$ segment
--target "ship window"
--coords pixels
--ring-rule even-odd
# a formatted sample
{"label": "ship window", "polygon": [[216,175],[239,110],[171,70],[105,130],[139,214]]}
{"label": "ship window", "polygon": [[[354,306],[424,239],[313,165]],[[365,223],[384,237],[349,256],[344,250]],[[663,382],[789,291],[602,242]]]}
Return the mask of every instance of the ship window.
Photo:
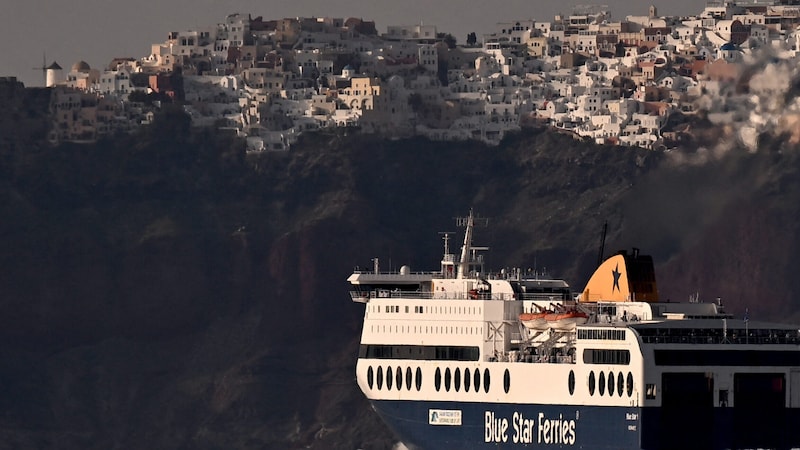
{"label": "ship window", "polygon": [[617,391],[619,396],[622,397],[624,392],[625,382],[622,372],[619,372],[617,376]]}
{"label": "ship window", "polygon": [[456,367],[454,374],[453,383],[454,381],[454,388],[457,393],[460,390],[461,382],[461,376],[460,369]]}
{"label": "ship window", "polygon": [[627,377],[627,383],[626,388],[628,397],[631,397],[633,392],[633,377],[631,372],[628,372]]}
{"label": "ship window", "polygon": [[593,371],[591,371],[589,375],[588,384],[590,395],[594,395],[595,389],[595,375]]}
{"label": "ship window", "polygon": [[410,367],[407,367],[406,372],[406,386],[407,390],[411,390],[412,384],[412,371]]}
{"label": "ship window", "polygon": [[609,396],[613,396],[615,391],[615,381],[614,373],[609,371],[608,376],[608,394]]}
{"label": "ship window", "polygon": [[586,364],[615,364],[626,365],[630,364],[630,352],[627,350],[593,349],[584,349],[583,354],[583,362]]}
{"label": "ship window", "polygon": [[484,392],[487,394],[490,388],[490,373],[488,368],[484,370],[484,377],[483,375],[484,381]]}
{"label": "ship window", "polygon": [[421,390],[422,382],[422,372],[420,367],[417,367],[416,372],[416,390],[419,391]]}
{"label": "ship window", "polygon": [[465,392],[468,392],[470,388],[470,382],[471,380],[470,376],[470,372],[468,368],[464,368],[464,388]]}
{"label": "ship window", "polygon": [[[745,350],[726,351],[712,350],[654,350],[655,364],[669,366],[682,365],[727,366],[749,366],[753,367],[764,366],[783,366],[783,367],[800,365],[800,353],[777,350],[763,350],[756,352]],[[740,334],[746,334],[743,329]]]}
{"label": "ship window", "polygon": [[402,370],[399,366],[396,370],[396,381],[395,379],[396,385],[396,389],[401,391],[402,387]]}
{"label": "ship window", "polygon": [[474,384],[474,390],[477,394],[480,388],[480,373],[479,369],[476,368],[474,374],[474,380],[473,378]]}
{"label": "ship window", "polygon": [[367,372],[367,380],[369,388],[371,389],[373,388],[374,378],[374,374],[373,367],[369,365]]}
{"label": "ship window", "polygon": [[603,396],[605,393],[606,380],[605,379],[605,373],[601,372],[599,374],[598,389],[599,395]]}
{"label": "ship window", "polygon": [[575,385],[575,375],[573,370],[570,370],[568,377],[568,388],[570,395],[574,395]]}
{"label": "ship window", "polygon": [[387,390],[391,390],[393,381],[392,371],[392,367],[388,366],[386,370],[386,384]]}
{"label": "ship window", "polygon": [[441,378],[442,380],[441,372],[440,368],[437,367],[435,373],[435,377],[434,381],[435,385],[436,392],[440,391],[441,387]]}
{"label": "ship window", "polygon": [[508,369],[506,369],[504,373],[504,389],[505,393],[508,393],[510,388],[510,373]]}
{"label": "ship window", "polygon": [[449,392],[450,391],[451,381],[451,373],[450,368],[446,368],[445,373],[444,380],[445,390]]}
{"label": "ship window", "polygon": [[376,384],[379,391],[382,387],[383,383],[383,368],[380,366],[378,366],[377,371],[377,375]]}
{"label": "ship window", "polygon": [[657,392],[656,385],[654,384],[646,384],[646,399],[656,399]]}

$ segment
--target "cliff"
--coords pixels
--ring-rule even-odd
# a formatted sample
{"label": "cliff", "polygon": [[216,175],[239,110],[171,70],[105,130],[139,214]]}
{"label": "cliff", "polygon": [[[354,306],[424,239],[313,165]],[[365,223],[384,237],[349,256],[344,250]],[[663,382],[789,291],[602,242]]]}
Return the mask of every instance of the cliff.
{"label": "cliff", "polygon": [[380,257],[384,267],[436,268],[441,255],[440,231],[454,231],[453,218],[473,209],[490,219],[490,227],[476,230],[475,244],[491,246],[488,266],[546,269],[581,289],[596,262],[602,224],[610,223],[605,253],[635,246],[655,257],[662,296],[680,300],[698,291],[704,299],[720,296],[735,315],[749,308],[751,318],[798,320],[796,268],[800,184],[797,149],[780,137],[766,138],[758,154],[735,149],[703,159],[698,151],[668,154],[613,147],[599,147],[551,132],[531,130],[491,148],[475,143],[436,143],[423,140],[385,141],[375,137],[329,133],[305,136],[291,153],[247,157],[241,142],[226,134],[192,129],[179,111],[165,111],[149,130],[92,144],[50,147],[37,140],[47,123],[43,114],[22,107],[31,114],[0,114],[0,130],[11,130],[0,145],[0,233],[3,249],[0,253],[0,448],[251,448],[386,449],[394,442],[356,387],[353,374],[363,305],[351,303],[345,279],[354,266],[366,267],[372,257]]}

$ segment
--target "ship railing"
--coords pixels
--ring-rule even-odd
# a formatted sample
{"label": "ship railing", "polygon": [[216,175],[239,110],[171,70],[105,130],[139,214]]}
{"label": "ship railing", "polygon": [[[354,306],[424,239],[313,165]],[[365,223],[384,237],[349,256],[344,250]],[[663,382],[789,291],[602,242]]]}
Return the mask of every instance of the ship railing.
{"label": "ship railing", "polygon": [[544,364],[572,364],[576,363],[574,354],[572,355],[555,355],[551,354],[543,355],[539,355],[527,353],[509,352],[509,355],[505,359],[492,357],[488,360],[491,362],[504,361],[513,362],[525,363]]}
{"label": "ship railing", "polygon": [[550,301],[565,301],[570,299],[565,297],[559,293],[522,293],[517,295],[520,300],[527,300]]}
{"label": "ship railing", "polygon": [[770,336],[748,336],[743,333],[739,334],[733,333],[726,336],[714,335],[681,336],[659,335],[650,335],[641,337],[643,343],[648,344],[750,344],[767,345],[771,344],[784,345],[800,345],[800,337],[794,335]]}
{"label": "ship railing", "polygon": [[513,294],[497,293],[478,293],[477,295],[466,292],[441,292],[419,291],[377,289],[369,291],[350,291],[351,299],[360,301],[368,299],[379,298],[427,299],[458,300],[514,300]]}
{"label": "ship railing", "polygon": [[360,269],[356,269],[351,273],[356,274],[375,275],[386,276],[407,277],[410,275],[423,275],[440,276],[442,272],[438,271],[411,271],[406,274],[402,274],[398,271],[383,271],[375,272],[374,270]]}
{"label": "ship railing", "polygon": [[432,298],[432,292],[416,291],[402,291],[380,290],[372,290],[370,291],[350,291],[351,299],[356,300],[366,299],[385,298],[424,299],[428,299]]}

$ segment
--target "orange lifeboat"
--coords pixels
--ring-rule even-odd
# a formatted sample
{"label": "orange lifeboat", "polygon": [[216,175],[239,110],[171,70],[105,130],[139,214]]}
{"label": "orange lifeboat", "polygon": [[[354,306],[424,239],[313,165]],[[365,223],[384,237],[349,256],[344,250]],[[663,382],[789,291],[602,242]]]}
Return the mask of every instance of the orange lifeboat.
{"label": "orange lifeboat", "polygon": [[585,324],[588,320],[588,315],[580,311],[574,310],[570,311],[558,312],[546,314],[545,319],[548,327],[560,330],[572,330],[578,325]]}
{"label": "orange lifeboat", "polygon": [[537,312],[535,313],[523,313],[519,315],[519,319],[522,324],[527,328],[533,330],[543,330],[547,328],[547,323],[546,316],[549,314],[546,312]]}

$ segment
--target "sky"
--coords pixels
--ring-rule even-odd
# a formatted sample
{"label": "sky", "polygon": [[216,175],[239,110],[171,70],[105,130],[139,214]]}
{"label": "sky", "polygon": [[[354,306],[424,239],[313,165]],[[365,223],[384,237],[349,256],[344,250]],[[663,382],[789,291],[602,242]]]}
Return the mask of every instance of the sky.
{"label": "sky", "polygon": [[[402,1],[370,0],[144,0],[130,1],[108,0],[74,0],[67,2],[44,0],[0,0],[4,10],[0,22],[0,76],[15,76],[27,86],[40,86],[44,84],[41,69],[44,55],[48,64],[56,60],[66,73],[74,63],[82,60],[100,70],[116,57],[140,58],[149,55],[152,44],[165,41],[168,32],[195,29],[222,22],[227,14],[240,13],[261,16],[266,20],[288,17],[357,17],[375,21],[378,32],[385,32],[388,25],[434,24],[439,32],[452,33],[460,44],[465,42],[467,33],[474,31],[479,35],[493,31],[496,23],[517,20],[551,20],[554,14],[571,14],[576,5],[591,4],[580,0],[549,1],[535,0],[408,0]],[[659,15],[683,15],[698,14],[705,7],[705,0],[655,0],[648,2],[633,0],[605,0],[591,5],[607,5],[615,21],[630,15],[646,15],[650,4],[657,6]]]}

